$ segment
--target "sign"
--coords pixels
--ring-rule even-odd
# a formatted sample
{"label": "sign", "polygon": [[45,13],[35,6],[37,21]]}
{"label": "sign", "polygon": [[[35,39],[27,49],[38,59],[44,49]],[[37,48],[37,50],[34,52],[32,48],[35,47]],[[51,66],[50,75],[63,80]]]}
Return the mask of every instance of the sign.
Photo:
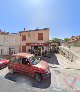
{"label": "sign", "polygon": [[49,43],[26,43],[26,46],[49,46]]}

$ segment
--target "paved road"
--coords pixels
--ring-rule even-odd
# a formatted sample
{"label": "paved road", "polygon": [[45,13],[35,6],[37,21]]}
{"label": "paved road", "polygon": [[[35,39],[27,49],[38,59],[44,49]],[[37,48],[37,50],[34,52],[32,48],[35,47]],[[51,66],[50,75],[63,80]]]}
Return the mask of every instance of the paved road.
{"label": "paved road", "polygon": [[[53,66],[57,66],[55,67],[50,67],[51,74],[51,78],[50,78],[47,80],[42,81],[42,83],[37,83],[36,80],[28,76],[26,76],[19,74],[15,73],[17,74],[12,74],[12,75],[10,74],[7,67],[1,70],[0,71],[0,92],[19,92],[17,91],[22,92],[80,92],[80,70],[70,69],[68,69],[64,67],[62,67],[62,63],[60,64],[61,61],[64,61],[64,57],[59,55],[54,55],[56,56],[52,56],[58,61],[54,62],[54,60],[51,61],[51,59],[49,59],[50,61],[47,62],[49,62],[49,66],[50,64],[51,66],[53,61]],[[67,66],[66,64],[65,66]]]}

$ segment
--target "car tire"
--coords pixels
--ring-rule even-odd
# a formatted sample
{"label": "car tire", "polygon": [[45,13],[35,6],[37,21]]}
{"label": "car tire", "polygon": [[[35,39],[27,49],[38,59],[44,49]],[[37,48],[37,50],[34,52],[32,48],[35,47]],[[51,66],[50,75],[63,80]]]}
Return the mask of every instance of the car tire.
{"label": "car tire", "polygon": [[37,73],[36,72],[35,77],[37,81],[37,82],[41,82],[42,81],[42,77],[41,74]]}
{"label": "car tire", "polygon": [[10,74],[13,74],[14,72],[14,70],[13,69],[9,69]]}

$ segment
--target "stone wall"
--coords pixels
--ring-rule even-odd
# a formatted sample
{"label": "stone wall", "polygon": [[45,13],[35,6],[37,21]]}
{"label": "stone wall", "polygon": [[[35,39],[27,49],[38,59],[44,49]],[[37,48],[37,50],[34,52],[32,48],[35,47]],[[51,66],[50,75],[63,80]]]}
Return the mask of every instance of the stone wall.
{"label": "stone wall", "polygon": [[80,47],[70,47],[70,50],[74,51],[76,53],[80,56]]}
{"label": "stone wall", "polygon": [[69,48],[62,46],[60,46],[59,49],[59,53],[68,59],[72,62],[74,62],[78,59],[80,59],[79,55]]}

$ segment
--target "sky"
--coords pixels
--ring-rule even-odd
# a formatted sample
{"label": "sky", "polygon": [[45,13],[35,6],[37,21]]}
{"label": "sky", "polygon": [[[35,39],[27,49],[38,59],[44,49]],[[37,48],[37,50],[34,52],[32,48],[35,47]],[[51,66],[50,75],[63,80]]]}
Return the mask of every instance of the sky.
{"label": "sky", "polygon": [[0,29],[7,31],[5,32],[15,33],[21,31],[23,31],[25,27],[27,31],[28,30],[33,30],[37,28],[38,27],[40,29],[46,28],[50,28],[50,39],[54,38],[58,38],[63,39],[67,37],[75,36],[80,35],[80,0],[0,0]]}

